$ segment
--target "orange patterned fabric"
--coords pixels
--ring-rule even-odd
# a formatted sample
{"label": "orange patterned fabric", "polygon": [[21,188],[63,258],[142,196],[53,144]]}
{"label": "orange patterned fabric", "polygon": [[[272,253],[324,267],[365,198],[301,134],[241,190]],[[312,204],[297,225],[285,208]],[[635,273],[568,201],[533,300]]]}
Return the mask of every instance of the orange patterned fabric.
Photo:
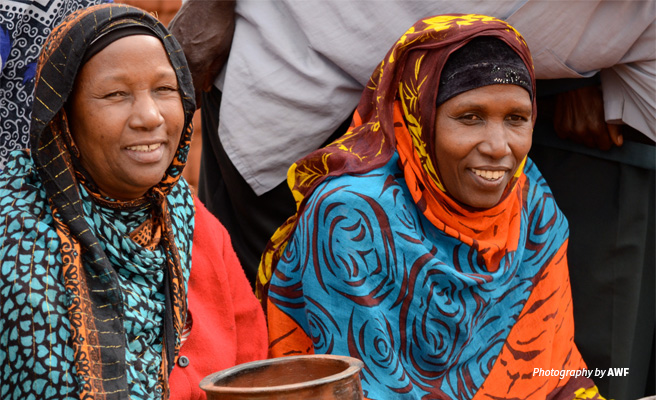
{"label": "orange patterned fabric", "polygon": [[[536,282],[531,294],[496,360],[495,365],[473,400],[494,399],[508,399],[507,393],[512,392],[514,397],[522,399],[537,398],[556,398],[573,399],[578,398],[575,391],[590,387],[590,382],[586,379],[562,379],[535,372],[536,366],[540,366],[537,370],[564,371],[586,370],[586,366],[574,343],[574,323],[571,317],[572,305],[566,257],[567,244],[564,244]],[[603,399],[597,392],[593,397],[584,397],[594,399]]]}
{"label": "orange patterned fabric", "polygon": [[161,238],[161,225],[159,224],[155,225],[153,221],[150,219],[145,221],[142,225],[130,233],[130,238],[134,241],[141,246],[150,250],[154,250],[159,243]]}

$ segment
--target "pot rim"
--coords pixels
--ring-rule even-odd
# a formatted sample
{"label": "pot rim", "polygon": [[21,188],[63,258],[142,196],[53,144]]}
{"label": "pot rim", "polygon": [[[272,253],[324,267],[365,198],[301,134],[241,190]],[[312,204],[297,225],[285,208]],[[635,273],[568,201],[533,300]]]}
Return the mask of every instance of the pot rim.
{"label": "pot rim", "polygon": [[[255,361],[241,364],[211,374],[202,379],[199,385],[201,389],[207,392],[220,393],[241,393],[246,392],[256,394],[266,392],[273,390],[281,392],[286,391],[298,391],[310,386],[338,381],[342,379],[357,373],[364,367],[364,363],[360,360],[354,357],[329,354],[308,354],[310,355],[287,356]],[[251,368],[256,364],[263,366],[279,363],[283,360],[288,362],[292,362],[305,358],[314,358],[329,359],[346,362],[349,366],[343,371],[333,375],[326,377],[298,383],[274,386],[253,387],[235,386],[215,386],[214,382],[227,376]]]}

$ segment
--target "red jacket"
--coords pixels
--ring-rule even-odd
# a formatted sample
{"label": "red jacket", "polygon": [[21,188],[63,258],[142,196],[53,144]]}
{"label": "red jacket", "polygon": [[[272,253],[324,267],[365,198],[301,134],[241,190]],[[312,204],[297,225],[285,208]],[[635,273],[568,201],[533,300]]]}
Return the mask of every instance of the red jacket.
{"label": "red jacket", "polygon": [[170,376],[171,400],[206,399],[205,393],[199,388],[200,381],[207,375],[238,364],[267,358],[268,342],[265,319],[261,306],[255,297],[233,249],[227,231],[197,198],[196,201],[195,227],[192,252],[192,267],[188,287],[188,306],[193,320],[191,332],[182,346],[178,360]]}

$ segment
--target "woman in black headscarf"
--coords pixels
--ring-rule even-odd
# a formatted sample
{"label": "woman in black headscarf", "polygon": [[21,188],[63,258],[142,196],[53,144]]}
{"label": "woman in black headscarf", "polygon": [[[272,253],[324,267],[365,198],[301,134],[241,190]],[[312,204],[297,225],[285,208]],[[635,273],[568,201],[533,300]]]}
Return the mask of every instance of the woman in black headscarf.
{"label": "woman in black headscarf", "polygon": [[[38,66],[31,132],[31,151],[15,151],[0,178],[0,234],[2,238],[0,285],[0,398],[67,398],[122,399],[169,398],[169,379],[189,329],[209,325],[227,342],[208,347],[206,357],[216,354],[216,345],[233,350],[226,364],[213,364],[215,369],[266,356],[263,319],[234,255],[222,228],[193,197],[181,174],[186,162],[192,130],[191,122],[195,107],[191,78],[178,43],[157,20],[140,9],[112,3],[75,12],[53,31],[43,48]],[[222,294],[206,299],[210,307],[198,301],[193,326],[187,299],[199,284],[190,279],[193,242],[195,275],[202,274],[201,282],[213,282]],[[197,226],[212,230],[224,248],[194,241]],[[236,336],[243,329],[252,329],[249,345],[240,349]],[[249,306],[224,307],[224,303],[236,297]],[[213,372],[209,362],[198,374]],[[232,337],[220,335],[224,331],[232,332]]]}

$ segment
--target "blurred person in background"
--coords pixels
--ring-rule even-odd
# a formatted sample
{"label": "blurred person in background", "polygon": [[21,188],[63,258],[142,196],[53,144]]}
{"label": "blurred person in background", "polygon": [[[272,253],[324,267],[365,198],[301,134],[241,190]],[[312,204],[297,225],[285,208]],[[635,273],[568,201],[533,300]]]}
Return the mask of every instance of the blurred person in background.
{"label": "blurred person in background", "polygon": [[77,10],[98,4],[110,2],[112,0],[92,0],[38,1],[3,0],[0,3],[0,170],[2,170],[11,151],[29,147],[29,131],[37,60],[43,44],[53,28],[59,24],[68,15]]}

